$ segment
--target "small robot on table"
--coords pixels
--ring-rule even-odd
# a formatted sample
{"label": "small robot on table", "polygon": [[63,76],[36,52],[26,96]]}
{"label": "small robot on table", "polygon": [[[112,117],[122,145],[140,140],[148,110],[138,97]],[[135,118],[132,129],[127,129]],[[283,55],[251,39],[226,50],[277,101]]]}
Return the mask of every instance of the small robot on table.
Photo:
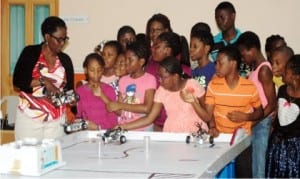
{"label": "small robot on table", "polygon": [[126,131],[124,130],[120,127],[113,129],[109,129],[102,135],[102,139],[104,142],[105,143],[113,142],[114,141],[119,141],[121,145],[122,144],[126,142],[126,138],[124,134]]}
{"label": "small robot on table", "polygon": [[72,121],[74,122],[68,123],[63,124],[64,130],[66,134],[68,134],[79,131],[84,130],[86,130],[88,127],[88,122],[82,119],[75,119],[77,120]]}
{"label": "small robot on table", "polygon": [[203,144],[207,139],[208,137],[209,141],[209,144],[210,142],[211,146],[214,146],[214,143],[213,136],[209,136],[207,132],[203,130],[200,123],[196,123],[197,128],[198,126],[198,131],[193,133],[192,133],[186,137],[186,143],[188,144],[192,142],[200,144]]}

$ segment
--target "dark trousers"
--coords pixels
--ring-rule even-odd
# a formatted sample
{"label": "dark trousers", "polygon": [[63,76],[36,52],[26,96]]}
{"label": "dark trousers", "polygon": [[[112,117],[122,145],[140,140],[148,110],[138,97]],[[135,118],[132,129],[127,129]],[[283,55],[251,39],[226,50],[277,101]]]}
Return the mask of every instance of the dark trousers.
{"label": "dark trousers", "polygon": [[243,151],[240,155],[236,157],[235,162],[235,172],[236,178],[252,178],[252,147],[251,145]]}

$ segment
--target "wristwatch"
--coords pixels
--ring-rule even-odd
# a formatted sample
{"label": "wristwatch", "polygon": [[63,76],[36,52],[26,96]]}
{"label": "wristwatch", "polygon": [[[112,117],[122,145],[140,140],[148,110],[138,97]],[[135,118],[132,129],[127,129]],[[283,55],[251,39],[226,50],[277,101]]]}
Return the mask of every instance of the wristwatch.
{"label": "wristwatch", "polygon": [[43,78],[41,77],[39,78],[40,86],[44,86],[45,84],[45,82]]}

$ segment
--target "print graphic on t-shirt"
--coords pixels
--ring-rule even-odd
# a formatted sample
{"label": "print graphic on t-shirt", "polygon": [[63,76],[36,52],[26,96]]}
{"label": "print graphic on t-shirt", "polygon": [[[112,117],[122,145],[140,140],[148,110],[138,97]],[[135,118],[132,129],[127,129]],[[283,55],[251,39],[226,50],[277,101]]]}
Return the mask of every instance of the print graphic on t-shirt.
{"label": "print graphic on t-shirt", "polygon": [[[131,84],[126,87],[126,94],[124,102],[128,104],[140,104],[140,99],[137,98],[136,91],[136,84]],[[126,111],[125,110],[124,115],[127,119],[132,119],[134,117],[132,112]]]}
{"label": "print graphic on t-shirt", "polygon": [[200,76],[195,76],[194,79],[199,82],[200,85],[204,88],[206,88],[207,83],[206,82],[206,76],[202,75]]}
{"label": "print graphic on t-shirt", "polygon": [[294,122],[297,118],[299,114],[300,111],[298,106],[295,104],[291,102],[289,102],[285,99],[283,98],[279,98],[278,103],[278,116],[279,122],[281,126],[285,126],[290,124]]}

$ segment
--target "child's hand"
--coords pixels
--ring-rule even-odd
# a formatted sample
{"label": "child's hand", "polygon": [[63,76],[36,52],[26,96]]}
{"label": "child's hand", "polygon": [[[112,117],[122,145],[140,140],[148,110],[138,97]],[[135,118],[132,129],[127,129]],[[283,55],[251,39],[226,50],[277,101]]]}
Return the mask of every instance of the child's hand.
{"label": "child's hand", "polygon": [[180,95],[183,101],[187,102],[188,103],[192,103],[197,101],[198,100],[194,97],[193,92],[194,94],[194,89],[190,87],[189,87],[185,89],[180,91]]}
{"label": "child's hand", "polygon": [[210,128],[208,132],[210,136],[217,137],[219,136],[219,131],[215,128],[217,127],[212,127],[214,128]]}
{"label": "child's hand", "polygon": [[106,105],[107,110],[110,112],[112,112],[120,110],[119,108],[119,104],[116,102],[108,102]]}
{"label": "child's hand", "polygon": [[95,123],[91,121],[88,121],[88,130],[98,130],[99,128],[99,126]]}
{"label": "child's hand", "polygon": [[231,111],[233,112],[229,112],[227,115],[228,119],[229,119],[233,122],[242,122],[246,120],[247,120],[247,113],[245,113],[238,111]]}

